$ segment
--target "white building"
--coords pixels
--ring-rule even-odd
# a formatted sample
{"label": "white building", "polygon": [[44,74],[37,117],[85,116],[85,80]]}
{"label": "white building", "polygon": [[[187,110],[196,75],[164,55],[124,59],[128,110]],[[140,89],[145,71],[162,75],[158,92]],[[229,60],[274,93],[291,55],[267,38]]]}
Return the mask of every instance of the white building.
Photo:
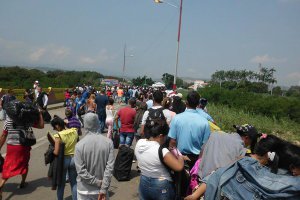
{"label": "white building", "polygon": [[197,90],[199,88],[203,88],[209,84],[202,80],[195,80],[194,83],[195,84],[189,87],[191,89]]}

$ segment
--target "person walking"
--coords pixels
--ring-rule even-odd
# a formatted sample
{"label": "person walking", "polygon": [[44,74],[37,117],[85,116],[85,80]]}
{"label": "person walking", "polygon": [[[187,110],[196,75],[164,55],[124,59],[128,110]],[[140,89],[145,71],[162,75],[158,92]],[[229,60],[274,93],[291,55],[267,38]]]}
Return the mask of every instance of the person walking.
{"label": "person walking", "polygon": [[113,126],[113,122],[115,117],[116,112],[113,103],[114,105],[114,100],[111,98],[109,98],[108,102],[109,102],[107,106],[106,107],[106,125],[108,129],[107,136],[108,138],[112,139]]}
{"label": "person walking", "polygon": [[[184,158],[180,155],[174,155],[166,148],[161,148],[165,142],[169,130],[169,126],[165,120],[160,122],[154,120],[152,121],[148,121],[145,125],[145,133],[151,137],[148,139],[140,139],[137,143],[135,149],[135,154],[137,158],[139,164],[138,165],[141,171],[141,174],[139,188],[139,195],[141,200],[154,200],[175,199],[175,184],[172,179],[170,173],[167,168],[171,169],[178,172],[182,170],[184,165]],[[161,155],[158,153],[161,152]]]}
{"label": "person walking", "polygon": [[116,124],[118,130],[119,128],[118,122],[119,118],[121,122],[120,135],[120,145],[125,145],[129,147],[131,146],[134,138],[135,131],[134,126],[134,122],[136,114],[136,109],[135,111],[136,104],[136,100],[132,98],[132,99],[129,100],[129,106],[124,107],[119,110],[115,119],[115,122]]}
{"label": "person walking", "polygon": [[108,200],[109,196],[108,191],[110,184],[115,161],[113,144],[111,140],[103,136],[99,131],[100,125],[99,120],[97,115],[93,113],[87,113],[84,119],[86,133],[84,138],[76,145],[75,150],[75,157],[74,155],[75,164],[78,176],[77,177],[77,200]]}
{"label": "person walking", "polygon": [[182,113],[175,115],[170,126],[170,130],[168,136],[171,138],[170,143],[170,147],[177,147],[180,152],[185,155],[191,160],[186,162],[191,170],[200,154],[200,151],[203,145],[208,139],[210,135],[210,130],[208,121],[197,113],[196,108],[199,104],[200,96],[196,91],[190,91],[187,96],[187,101],[186,103],[187,109]]}
{"label": "person walking", "polygon": [[[153,105],[151,109],[155,110],[160,109],[162,109],[163,114],[166,119],[167,124],[170,125],[171,121],[171,114],[169,110],[163,108],[161,102],[162,104],[163,98],[163,93],[159,90],[155,90],[153,94]],[[149,115],[149,110],[147,110],[144,114],[142,119],[141,134],[142,136],[149,137],[146,135],[144,135],[144,127],[146,123],[146,121]]]}
{"label": "person walking", "polygon": [[105,93],[105,89],[102,89],[100,95],[97,95],[95,102],[97,106],[97,112],[99,120],[100,126],[100,130],[102,134],[104,132],[106,116],[106,107],[108,103],[108,99]]}
{"label": "person walking", "polygon": [[97,104],[95,102],[96,97],[95,94],[91,94],[88,100],[87,101],[87,113],[92,112],[92,113],[96,113],[97,108]]}
{"label": "person walking", "polygon": [[65,144],[64,155],[63,174],[61,178],[61,182],[62,183],[58,184],[57,191],[57,199],[59,200],[63,200],[64,198],[64,191],[66,179],[66,175],[68,172],[68,175],[71,187],[72,197],[73,200],[77,200],[77,184],[76,180],[77,174],[74,161],[75,146],[78,140],[78,135],[77,130],[76,128],[66,129],[64,120],[58,117],[59,116],[54,116],[53,120],[51,122],[52,128],[58,132],[58,133],[54,135],[55,143],[53,155],[58,156],[60,151],[60,144],[63,143]]}
{"label": "person walking", "polygon": [[[26,185],[26,180],[29,168],[29,164],[30,156],[31,146],[26,146],[20,143],[20,132],[32,131],[31,124],[25,124],[12,120],[8,115],[4,124],[3,132],[0,138],[0,150],[1,150],[6,140],[7,146],[6,155],[3,166],[2,177],[0,181],[0,200],[2,200],[2,190],[4,186],[8,179],[17,175],[21,175],[22,177],[21,184],[20,182],[19,188],[24,188]],[[38,117],[38,121],[34,123],[34,127],[40,129],[44,129],[44,122],[41,110]]]}

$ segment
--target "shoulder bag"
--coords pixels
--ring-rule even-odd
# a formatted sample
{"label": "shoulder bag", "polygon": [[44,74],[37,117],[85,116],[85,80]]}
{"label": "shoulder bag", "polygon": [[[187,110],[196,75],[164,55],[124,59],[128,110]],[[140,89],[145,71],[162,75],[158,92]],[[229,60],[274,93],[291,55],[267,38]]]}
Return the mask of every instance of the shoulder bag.
{"label": "shoulder bag", "polygon": [[21,145],[26,146],[32,146],[36,144],[36,138],[31,127],[28,127],[28,128],[24,130],[22,128],[19,132],[19,141]]}

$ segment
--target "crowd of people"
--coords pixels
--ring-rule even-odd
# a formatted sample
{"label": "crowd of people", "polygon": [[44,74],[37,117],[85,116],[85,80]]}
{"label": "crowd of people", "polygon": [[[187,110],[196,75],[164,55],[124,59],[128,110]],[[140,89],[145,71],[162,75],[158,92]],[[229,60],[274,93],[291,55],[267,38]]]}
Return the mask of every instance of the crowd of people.
{"label": "crowd of people", "polygon": [[[121,85],[112,87],[106,86],[98,91],[92,87],[84,86],[65,91],[65,117],[60,117],[55,115],[50,123],[56,133],[49,136],[50,145],[47,159],[50,163],[49,176],[54,180],[52,188],[57,189],[57,199],[62,200],[64,195],[64,189],[66,182],[70,182],[73,200],[109,199],[108,191],[114,171],[115,164],[137,162],[140,173],[140,177],[138,193],[141,200],[169,200],[177,199],[194,200],[202,198],[210,200],[223,199],[300,199],[300,147],[271,134],[260,133],[252,124],[233,125],[234,132],[230,133],[222,132],[217,123],[209,113],[208,101],[195,91],[190,91],[184,100],[182,94],[161,88],[126,86]],[[4,162],[0,190],[2,198],[2,189],[6,181],[11,177],[22,174],[21,188],[25,187],[31,148],[20,143],[19,130],[29,131],[33,127],[40,128],[44,127],[43,111],[47,109],[47,96],[36,81],[34,88],[37,92],[26,91],[24,98],[27,102],[36,102],[39,107],[39,115],[34,123],[28,124],[14,121],[8,111],[0,142],[0,149],[7,141],[7,154]],[[114,154],[114,148],[119,148],[118,154],[122,153],[120,147],[130,149],[134,152],[134,158],[130,156],[117,160]],[[7,95],[0,102],[3,107],[10,102],[14,102],[13,94],[9,91]]]}

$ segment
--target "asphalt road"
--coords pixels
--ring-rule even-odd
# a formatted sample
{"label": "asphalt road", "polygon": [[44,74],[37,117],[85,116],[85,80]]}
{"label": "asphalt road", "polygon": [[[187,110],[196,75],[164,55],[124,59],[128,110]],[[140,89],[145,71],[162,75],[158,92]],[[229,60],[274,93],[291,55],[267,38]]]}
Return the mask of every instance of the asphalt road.
{"label": "asphalt road", "polygon": [[[29,165],[29,171],[27,179],[28,184],[26,188],[20,189],[17,188],[21,180],[21,176],[17,176],[12,178],[8,180],[3,189],[3,199],[10,200],[40,200],[38,199],[47,200],[51,200],[56,199],[56,191],[51,190],[51,181],[47,179],[48,166],[45,166],[44,161],[44,153],[48,147],[48,141],[46,137],[47,131],[54,132],[50,124],[45,124],[45,128],[40,130],[41,129],[34,129],[34,132],[37,139],[37,144],[32,147],[31,153],[31,157]],[[127,182],[119,182],[113,177],[109,191],[111,200],[133,200],[138,199],[138,194],[139,174],[136,169],[137,164],[133,162],[131,176],[131,180]],[[55,114],[61,117],[64,117],[64,108],[60,108],[49,111],[52,117]],[[69,183],[67,183],[65,189],[65,199],[72,200]],[[3,146],[1,150],[1,154],[5,155],[6,150],[6,146]],[[2,130],[3,125],[3,121],[0,121],[0,126]],[[117,155],[117,151],[115,151],[115,156]]]}

